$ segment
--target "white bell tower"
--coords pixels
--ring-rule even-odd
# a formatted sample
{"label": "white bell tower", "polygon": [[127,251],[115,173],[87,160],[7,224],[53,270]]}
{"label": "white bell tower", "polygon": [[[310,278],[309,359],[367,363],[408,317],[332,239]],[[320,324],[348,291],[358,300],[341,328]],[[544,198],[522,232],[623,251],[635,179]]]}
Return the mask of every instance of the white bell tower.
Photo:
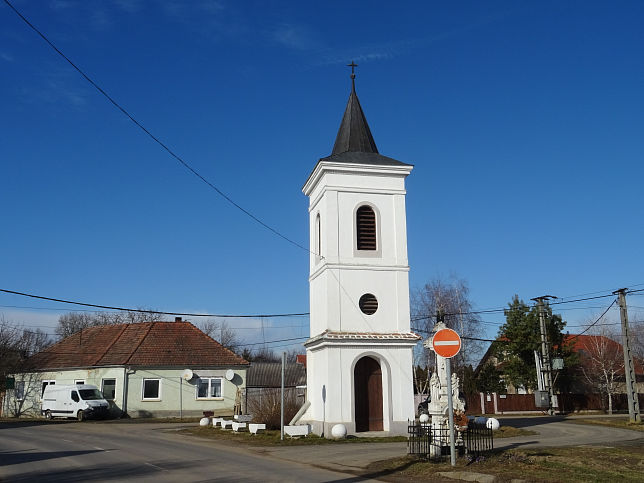
{"label": "white bell tower", "polygon": [[407,421],[415,416],[412,373],[413,361],[412,351],[420,337],[410,330],[410,315],[405,202],[405,179],[414,167],[379,154],[355,91],[355,76],[352,63],[352,89],[331,156],[320,159],[303,187],[303,193],[309,197],[310,235],[310,338],[305,344],[307,351],[307,397],[311,404],[303,418],[311,424],[315,433],[330,436],[332,426],[342,422],[350,434],[368,431],[382,431],[391,434],[407,434]]}

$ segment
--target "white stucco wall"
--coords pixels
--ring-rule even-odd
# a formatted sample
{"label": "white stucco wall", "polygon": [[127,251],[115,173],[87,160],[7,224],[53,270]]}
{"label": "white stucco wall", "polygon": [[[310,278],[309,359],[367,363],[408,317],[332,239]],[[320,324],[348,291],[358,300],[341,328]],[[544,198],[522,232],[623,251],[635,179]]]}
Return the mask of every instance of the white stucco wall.
{"label": "white stucco wall", "polygon": [[[313,425],[314,433],[329,435],[330,429],[334,424],[341,423],[347,427],[349,434],[355,434],[355,395],[354,368],[359,359],[366,356],[372,357],[379,362],[382,373],[383,413],[383,429],[391,434],[406,434],[408,420],[414,418],[415,412],[413,397],[413,382],[411,377],[412,357],[412,349],[409,344],[398,346],[390,344],[385,346],[345,344],[307,351],[307,396],[312,405],[305,418]],[[323,401],[323,390],[326,396]]]}
{"label": "white stucco wall", "polygon": [[[310,196],[309,212],[310,216],[310,314],[311,337],[327,330],[386,332],[406,332],[410,330],[410,316],[404,180],[412,167],[381,167],[327,163],[320,163],[304,187],[305,194]],[[374,251],[360,251],[355,249],[356,243],[355,211],[363,204],[371,206],[376,214],[378,250]],[[359,310],[357,302],[364,293],[372,293],[378,299],[379,310],[368,317]],[[316,217],[320,215],[321,257],[316,256]]]}
{"label": "white stucco wall", "polygon": [[[310,199],[309,207],[311,244],[310,269],[310,334],[313,339],[326,331],[369,334],[404,334],[410,332],[410,315],[404,179],[411,172],[412,166],[372,166],[320,161],[302,190]],[[304,417],[318,434],[330,434],[330,428],[337,423],[345,424],[350,434],[355,433],[355,413],[354,366],[361,357],[370,356],[379,362],[382,373],[384,431],[394,434],[407,434],[407,420],[414,417],[412,369],[412,351],[414,340],[402,340],[393,336],[385,340],[372,339],[361,341],[339,340],[307,343],[307,396],[311,404]],[[366,204],[374,210],[376,217],[377,249],[373,251],[356,250],[356,209]],[[363,314],[358,305],[359,298],[366,293],[372,293],[378,301],[378,310],[372,315]],[[320,220],[320,241],[316,240],[318,215]],[[321,245],[320,254],[316,253],[317,245]]]}
{"label": "white stucco wall", "polygon": [[[233,368],[235,376],[231,382],[224,377],[228,367],[216,368],[192,368],[195,376],[191,381],[182,380],[181,375],[184,368],[144,368],[129,369],[127,377],[127,401],[124,406],[125,372],[124,367],[107,367],[105,368],[75,369],[21,374],[16,375],[16,383],[24,382],[25,390],[25,400],[16,401],[14,392],[8,390],[8,397],[3,406],[2,414],[14,415],[17,411],[20,415],[40,415],[41,390],[43,381],[54,381],[58,385],[74,384],[78,380],[82,380],[87,384],[95,385],[102,390],[102,379],[116,379],[115,398],[111,401],[113,416],[119,416],[125,405],[129,417],[178,417],[181,413],[185,417],[202,415],[203,411],[213,411],[217,414],[232,415],[237,388],[245,389],[246,375],[246,368]],[[196,399],[196,385],[199,377],[222,377],[222,398]],[[161,397],[157,400],[144,400],[142,396],[143,379],[160,379]]]}

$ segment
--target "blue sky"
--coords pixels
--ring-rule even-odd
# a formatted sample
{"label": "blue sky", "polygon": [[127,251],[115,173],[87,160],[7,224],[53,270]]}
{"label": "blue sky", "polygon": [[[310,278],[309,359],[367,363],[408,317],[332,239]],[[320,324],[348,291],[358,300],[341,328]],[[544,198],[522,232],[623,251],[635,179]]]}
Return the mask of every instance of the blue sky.
{"label": "blue sky", "polygon": [[[308,201],[300,189],[318,159],[330,153],[350,89],[348,62],[357,61],[357,91],[380,153],[416,165],[406,184],[411,288],[434,278],[454,276],[467,279],[476,308],[503,307],[515,293],[526,300],[547,293],[563,297],[644,285],[642,200],[644,108],[644,4],[640,2],[326,2],[310,5],[299,2],[13,0],[13,4],[86,73],[201,174],[245,208],[296,242],[308,245]],[[92,303],[185,312],[242,314],[308,311],[308,256],[234,209],[142,133],[37,36],[4,3],[0,3],[0,171],[1,189],[0,288]],[[0,294],[0,309],[7,320],[27,326],[53,325],[63,305]],[[306,318],[265,321],[265,340],[307,336]],[[579,324],[602,312],[606,299],[562,312],[570,324]],[[258,330],[239,331],[250,343],[261,340]],[[234,321],[233,327],[259,327],[259,321]],[[489,315],[484,320],[499,323],[503,317]]]}

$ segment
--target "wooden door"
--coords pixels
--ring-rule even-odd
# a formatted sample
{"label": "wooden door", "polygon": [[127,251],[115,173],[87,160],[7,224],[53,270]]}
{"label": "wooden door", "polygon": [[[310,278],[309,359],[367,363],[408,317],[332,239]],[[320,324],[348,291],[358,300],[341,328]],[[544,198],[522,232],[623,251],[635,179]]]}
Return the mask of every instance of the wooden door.
{"label": "wooden door", "polygon": [[364,357],[355,365],[354,374],[355,410],[356,432],[371,431],[383,431],[383,405],[382,382],[382,372],[379,363],[374,359],[370,357]]}

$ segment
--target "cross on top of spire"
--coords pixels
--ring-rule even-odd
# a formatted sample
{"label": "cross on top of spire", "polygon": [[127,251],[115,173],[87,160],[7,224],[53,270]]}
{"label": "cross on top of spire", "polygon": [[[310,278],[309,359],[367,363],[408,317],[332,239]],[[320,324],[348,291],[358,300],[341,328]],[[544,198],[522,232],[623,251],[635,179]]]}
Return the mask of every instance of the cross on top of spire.
{"label": "cross on top of spire", "polygon": [[352,61],[351,62],[350,64],[347,64],[347,66],[351,67],[351,78],[354,79],[355,77],[355,67],[356,67],[359,65],[354,63],[356,62]]}
{"label": "cross on top of spire", "polygon": [[348,67],[352,67],[351,68],[352,90],[355,91],[355,76],[356,78],[355,71],[355,67],[359,66],[352,60],[350,64],[347,64]]}

